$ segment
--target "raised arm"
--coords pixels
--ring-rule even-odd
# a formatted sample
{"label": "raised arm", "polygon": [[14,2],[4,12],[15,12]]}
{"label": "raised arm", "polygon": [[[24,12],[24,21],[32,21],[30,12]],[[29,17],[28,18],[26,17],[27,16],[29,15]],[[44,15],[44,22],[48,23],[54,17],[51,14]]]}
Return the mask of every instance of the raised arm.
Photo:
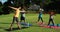
{"label": "raised arm", "polygon": [[11,8],[15,10],[18,9],[10,6],[9,6]]}

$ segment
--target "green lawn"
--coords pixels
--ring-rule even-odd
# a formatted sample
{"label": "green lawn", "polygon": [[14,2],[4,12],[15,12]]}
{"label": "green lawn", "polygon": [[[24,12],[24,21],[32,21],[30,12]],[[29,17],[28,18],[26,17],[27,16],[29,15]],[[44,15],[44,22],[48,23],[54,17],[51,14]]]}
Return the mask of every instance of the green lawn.
{"label": "green lawn", "polygon": [[[46,28],[40,27],[36,24],[37,20],[38,14],[26,14],[26,22],[28,22],[34,25],[35,26],[31,26],[31,27],[20,30],[14,30],[10,32],[60,32],[60,29],[58,29]],[[7,31],[5,30],[8,29],[10,26],[10,24],[12,21],[13,14],[10,14],[6,15],[0,15],[0,32],[9,32]],[[60,14],[56,14],[56,16],[54,16],[54,20],[55,24],[59,24],[60,22]],[[50,15],[46,14],[44,16],[43,14],[43,19],[45,23],[48,23],[49,16]],[[13,27],[16,28],[17,26],[15,23]]]}

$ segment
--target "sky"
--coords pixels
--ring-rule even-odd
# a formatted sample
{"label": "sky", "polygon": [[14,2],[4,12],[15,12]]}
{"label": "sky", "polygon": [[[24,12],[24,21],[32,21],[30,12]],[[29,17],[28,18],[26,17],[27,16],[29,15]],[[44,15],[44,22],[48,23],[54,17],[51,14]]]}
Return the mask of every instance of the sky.
{"label": "sky", "polygon": [[0,0],[2,3],[2,4],[6,2],[8,0]]}

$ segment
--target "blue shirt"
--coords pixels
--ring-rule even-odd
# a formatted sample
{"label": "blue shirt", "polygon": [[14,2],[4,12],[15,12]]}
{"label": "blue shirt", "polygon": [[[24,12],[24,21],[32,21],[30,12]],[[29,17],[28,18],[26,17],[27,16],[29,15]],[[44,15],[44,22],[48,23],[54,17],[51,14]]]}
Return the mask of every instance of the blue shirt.
{"label": "blue shirt", "polygon": [[39,13],[39,18],[42,17],[42,12]]}
{"label": "blue shirt", "polygon": [[42,13],[44,10],[40,8],[39,17],[39,18],[42,17]]}

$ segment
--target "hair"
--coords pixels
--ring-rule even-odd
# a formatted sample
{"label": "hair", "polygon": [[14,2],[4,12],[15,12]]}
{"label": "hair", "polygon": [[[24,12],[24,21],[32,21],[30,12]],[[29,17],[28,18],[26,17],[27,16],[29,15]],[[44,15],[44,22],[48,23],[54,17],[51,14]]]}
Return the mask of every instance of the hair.
{"label": "hair", "polygon": [[15,8],[19,8],[21,6],[15,6]]}
{"label": "hair", "polygon": [[54,15],[56,14],[55,11],[53,11],[53,10],[48,13]]}

